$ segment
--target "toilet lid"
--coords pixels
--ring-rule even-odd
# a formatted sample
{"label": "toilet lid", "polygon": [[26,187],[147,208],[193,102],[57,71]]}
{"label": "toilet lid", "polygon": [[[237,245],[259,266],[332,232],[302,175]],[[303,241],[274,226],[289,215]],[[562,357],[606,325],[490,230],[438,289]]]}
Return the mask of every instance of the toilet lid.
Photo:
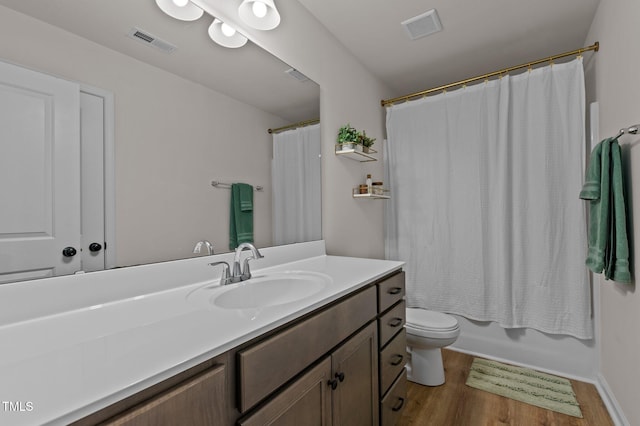
{"label": "toilet lid", "polygon": [[422,330],[433,330],[450,331],[458,328],[458,321],[452,316],[439,312],[416,308],[406,308],[406,324],[414,328]]}

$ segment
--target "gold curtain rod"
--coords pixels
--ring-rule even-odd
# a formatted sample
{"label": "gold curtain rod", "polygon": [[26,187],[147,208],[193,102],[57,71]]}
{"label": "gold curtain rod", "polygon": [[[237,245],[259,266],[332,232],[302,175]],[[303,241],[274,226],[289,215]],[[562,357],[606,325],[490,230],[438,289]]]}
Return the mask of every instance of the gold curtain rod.
{"label": "gold curtain rod", "polygon": [[320,122],[320,119],[310,119],[312,120],[308,120],[302,121],[289,125],[273,129],[268,129],[268,133],[271,134],[280,132],[286,130],[299,127],[304,127],[310,125],[315,124]]}
{"label": "gold curtain rod", "polygon": [[399,101],[405,101],[424,96],[428,94],[445,90],[449,88],[464,85],[468,83],[480,80],[485,80],[491,77],[497,76],[501,76],[515,70],[532,67],[532,66],[547,62],[552,62],[557,59],[574,55],[580,56],[583,52],[592,51],[598,52],[599,48],[599,42],[596,41],[592,46],[585,47],[534,61],[525,63],[520,65],[502,69],[497,71],[481,75],[441,86],[418,92],[386,100],[381,100],[381,105],[384,107],[388,105],[391,105]]}

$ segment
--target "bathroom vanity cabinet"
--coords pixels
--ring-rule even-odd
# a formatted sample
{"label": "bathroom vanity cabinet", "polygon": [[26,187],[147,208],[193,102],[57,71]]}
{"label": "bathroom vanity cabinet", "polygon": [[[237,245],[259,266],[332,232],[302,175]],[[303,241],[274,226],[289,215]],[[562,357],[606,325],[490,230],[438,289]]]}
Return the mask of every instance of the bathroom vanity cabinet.
{"label": "bathroom vanity cabinet", "polygon": [[399,418],[406,401],[406,389],[407,385],[405,365],[408,357],[406,350],[406,333],[404,326],[406,319],[406,305],[403,298],[405,294],[405,273],[401,272],[377,283],[378,301],[378,313],[377,322],[379,338],[379,383],[380,405],[380,425],[385,426],[390,426],[395,424]]}
{"label": "bathroom vanity cabinet", "polygon": [[78,421],[77,425],[102,423],[112,425],[173,425],[178,424],[201,425],[236,425],[248,426],[268,424],[369,425],[393,425],[396,421],[406,400],[406,380],[403,367],[407,359],[404,326],[404,272],[395,272],[373,283],[245,343],[229,351]]}
{"label": "bathroom vanity cabinet", "polygon": [[268,424],[303,425],[378,425],[377,386],[377,342],[375,324],[370,325],[348,340],[332,353],[322,359],[318,365],[294,381],[272,399],[242,420],[237,423],[243,426],[255,426]]}

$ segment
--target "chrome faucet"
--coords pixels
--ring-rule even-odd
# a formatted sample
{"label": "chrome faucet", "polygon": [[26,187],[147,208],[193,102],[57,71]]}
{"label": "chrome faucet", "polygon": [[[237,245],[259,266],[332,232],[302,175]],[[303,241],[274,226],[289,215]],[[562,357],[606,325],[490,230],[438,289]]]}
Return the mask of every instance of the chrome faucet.
{"label": "chrome faucet", "polygon": [[208,255],[213,255],[214,253],[213,245],[208,241],[205,240],[197,242],[193,250],[193,253],[200,253],[203,245],[206,247]]}
{"label": "chrome faucet", "polygon": [[[223,269],[220,281],[220,286],[247,280],[251,278],[249,263],[250,260],[262,258],[264,257],[255,246],[250,243],[242,243],[236,248],[233,265],[233,274],[231,271],[229,264],[225,261],[221,261],[210,263],[207,265],[212,266],[222,265]],[[244,260],[244,266],[242,269],[240,263],[241,252],[245,250],[251,250],[252,254]]]}
{"label": "chrome faucet", "polygon": [[[258,259],[264,257],[254,245],[250,243],[241,243],[236,249],[234,258],[233,269],[232,282],[244,281],[251,278],[251,274],[249,265],[249,261],[253,259]],[[240,259],[242,250],[251,250],[252,254],[244,260],[244,266],[241,270]]]}
{"label": "chrome faucet", "polygon": [[219,261],[217,262],[209,263],[208,266],[213,266],[222,265],[223,269],[220,281],[220,285],[226,285],[231,283],[234,282],[231,277],[229,264],[225,261]]}

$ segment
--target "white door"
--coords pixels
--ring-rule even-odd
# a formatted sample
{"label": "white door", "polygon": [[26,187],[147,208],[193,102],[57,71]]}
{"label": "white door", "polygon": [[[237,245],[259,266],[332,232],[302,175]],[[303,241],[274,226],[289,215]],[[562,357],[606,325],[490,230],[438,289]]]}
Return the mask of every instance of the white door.
{"label": "white door", "polygon": [[10,282],[73,273],[80,270],[80,163],[79,86],[74,83],[5,63],[0,62],[0,283]]}

